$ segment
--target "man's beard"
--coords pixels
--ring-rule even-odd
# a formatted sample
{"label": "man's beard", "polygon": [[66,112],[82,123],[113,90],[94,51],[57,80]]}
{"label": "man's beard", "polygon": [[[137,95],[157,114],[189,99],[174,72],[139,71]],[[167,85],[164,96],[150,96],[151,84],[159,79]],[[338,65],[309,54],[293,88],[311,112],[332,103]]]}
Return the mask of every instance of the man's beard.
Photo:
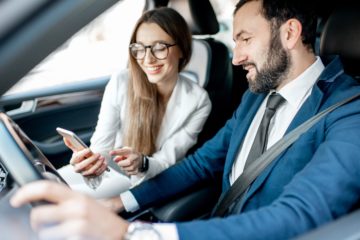
{"label": "man's beard", "polygon": [[280,84],[287,76],[291,63],[290,57],[283,47],[281,43],[279,30],[272,32],[272,37],[270,40],[269,49],[267,53],[267,58],[260,72],[257,67],[254,63],[250,63],[255,67],[256,73],[254,80],[249,80],[249,90],[255,93],[260,93],[267,92],[272,89],[276,89]]}

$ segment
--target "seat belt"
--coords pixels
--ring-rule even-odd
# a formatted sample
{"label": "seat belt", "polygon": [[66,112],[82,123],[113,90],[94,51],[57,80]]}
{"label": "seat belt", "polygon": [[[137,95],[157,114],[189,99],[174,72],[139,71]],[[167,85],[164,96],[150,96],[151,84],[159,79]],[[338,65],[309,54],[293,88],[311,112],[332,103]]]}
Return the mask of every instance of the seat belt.
{"label": "seat belt", "polygon": [[218,216],[220,217],[224,215],[232,204],[238,199],[243,196],[246,190],[265,168],[286,149],[293,143],[304,133],[325,116],[332,111],[341,106],[359,97],[360,93],[353,96],[337,103],[320,112],[303,123],[286,135],[266,151],[258,158],[251,163],[237,179],[227,192],[223,194],[213,211],[212,216]]}

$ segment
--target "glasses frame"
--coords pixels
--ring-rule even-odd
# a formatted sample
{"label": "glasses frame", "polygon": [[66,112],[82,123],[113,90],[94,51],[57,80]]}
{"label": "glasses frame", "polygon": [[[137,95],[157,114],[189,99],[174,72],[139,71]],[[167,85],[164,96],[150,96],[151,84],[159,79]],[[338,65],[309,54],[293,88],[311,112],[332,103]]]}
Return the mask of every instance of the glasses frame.
{"label": "glasses frame", "polygon": [[[163,60],[167,58],[169,53],[169,48],[174,46],[177,45],[176,43],[172,44],[170,44],[162,42],[156,42],[155,44],[149,45],[145,45],[141,43],[133,43],[129,45],[130,52],[131,56],[137,60],[142,60],[146,57],[147,49],[149,48],[152,55],[152,56],[158,60]],[[165,45],[167,53],[165,57],[163,58],[159,58],[155,56],[153,49],[156,45],[157,44],[161,44]],[[145,51],[144,56],[140,58],[138,56],[138,58],[134,56],[131,50],[132,47],[136,45],[142,45],[144,47]]]}

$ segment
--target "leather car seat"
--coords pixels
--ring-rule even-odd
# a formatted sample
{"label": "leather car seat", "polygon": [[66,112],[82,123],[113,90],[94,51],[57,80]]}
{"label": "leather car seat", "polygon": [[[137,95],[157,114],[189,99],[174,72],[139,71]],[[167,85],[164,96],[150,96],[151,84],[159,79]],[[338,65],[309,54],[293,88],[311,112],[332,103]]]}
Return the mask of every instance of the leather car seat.
{"label": "leather car seat", "polygon": [[189,63],[182,73],[186,75],[192,75],[198,81],[199,85],[206,89],[212,103],[212,110],[202,132],[200,133],[197,145],[192,149],[196,149],[209,139],[224,125],[226,120],[231,117],[233,109],[231,108],[232,88],[233,81],[231,59],[229,50],[225,44],[208,36],[215,34],[219,31],[219,25],[214,11],[209,0],[170,0],[168,6],[178,11],[184,17],[188,24],[193,35],[193,52],[192,57]]}
{"label": "leather car seat", "polygon": [[[335,11],[329,17],[324,26],[320,41],[320,57],[330,60],[337,54],[342,60],[345,72],[357,79],[360,80],[360,3],[356,1],[346,2],[343,1],[339,3],[341,7],[336,7]],[[359,239],[359,229],[358,224],[360,220],[360,201],[354,208],[355,211],[349,214],[312,231],[296,238],[298,240],[306,240],[327,239],[331,240],[340,239]]]}
{"label": "leather car seat", "polygon": [[[227,119],[231,117],[233,110],[231,102],[232,100],[232,86],[233,82],[231,58],[230,52],[225,44],[208,36],[219,32],[219,24],[209,0],[170,0],[168,6],[178,11],[186,20],[193,34],[193,52],[192,57],[188,65],[181,74],[185,75],[196,81],[207,90],[212,104],[212,110],[206,123],[202,131],[199,135],[197,144],[194,147],[195,150],[214,135],[225,123]],[[151,215],[150,220],[167,221],[183,221],[198,218],[202,218],[206,217],[216,203],[220,192],[220,186],[210,183],[204,183],[204,185],[190,190],[186,193],[187,195],[165,205],[161,204],[161,206],[150,209]]]}
{"label": "leather car seat", "polygon": [[330,58],[334,55],[339,55],[343,63],[345,72],[350,75],[358,79],[360,78],[360,3],[357,1],[353,1],[338,9],[332,14],[331,14],[326,23],[323,30],[320,42],[320,56],[326,58]]}

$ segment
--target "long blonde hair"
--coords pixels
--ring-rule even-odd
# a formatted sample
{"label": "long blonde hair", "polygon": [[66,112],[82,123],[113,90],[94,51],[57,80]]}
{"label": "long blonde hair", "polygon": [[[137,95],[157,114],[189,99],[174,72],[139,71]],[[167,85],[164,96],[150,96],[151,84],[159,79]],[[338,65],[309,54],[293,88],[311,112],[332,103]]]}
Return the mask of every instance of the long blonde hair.
{"label": "long blonde hair", "polygon": [[[156,150],[156,142],[166,107],[158,93],[156,85],[149,82],[147,76],[136,61],[129,52],[129,59],[130,77],[128,87],[128,105],[126,122],[125,126],[124,145],[129,146],[146,155],[152,155]],[[179,61],[178,71],[181,71],[189,61],[191,56],[191,35],[187,24],[181,15],[171,8],[162,7],[144,13],[135,26],[130,42],[130,44],[136,42],[136,34],[141,23],[154,23],[161,27],[175,42],[182,53],[182,57]]]}

